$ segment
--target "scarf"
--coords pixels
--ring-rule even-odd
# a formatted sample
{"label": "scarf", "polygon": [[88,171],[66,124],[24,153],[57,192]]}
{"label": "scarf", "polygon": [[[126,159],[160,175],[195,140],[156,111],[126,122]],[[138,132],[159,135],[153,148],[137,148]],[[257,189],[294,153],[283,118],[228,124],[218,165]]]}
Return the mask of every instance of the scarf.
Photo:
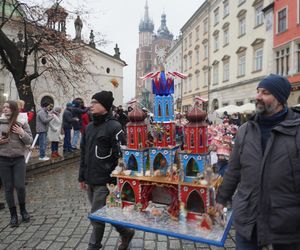
{"label": "scarf", "polygon": [[260,128],[261,134],[261,141],[263,152],[264,153],[267,143],[268,140],[271,134],[271,130],[278,124],[284,120],[288,112],[288,108],[287,107],[283,107],[285,108],[281,111],[277,113],[272,116],[265,116],[259,115],[258,118],[258,123]]}

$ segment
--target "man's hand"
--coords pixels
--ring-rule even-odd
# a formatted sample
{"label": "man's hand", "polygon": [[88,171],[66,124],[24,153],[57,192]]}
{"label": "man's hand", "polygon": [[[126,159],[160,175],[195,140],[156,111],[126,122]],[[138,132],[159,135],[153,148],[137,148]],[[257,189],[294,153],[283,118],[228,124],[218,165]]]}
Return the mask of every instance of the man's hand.
{"label": "man's hand", "polygon": [[79,182],[80,188],[82,190],[87,190],[87,184],[84,182]]}
{"label": "man's hand", "polygon": [[222,215],[223,211],[224,205],[220,204],[221,203],[216,203],[215,207],[216,211],[220,212]]}

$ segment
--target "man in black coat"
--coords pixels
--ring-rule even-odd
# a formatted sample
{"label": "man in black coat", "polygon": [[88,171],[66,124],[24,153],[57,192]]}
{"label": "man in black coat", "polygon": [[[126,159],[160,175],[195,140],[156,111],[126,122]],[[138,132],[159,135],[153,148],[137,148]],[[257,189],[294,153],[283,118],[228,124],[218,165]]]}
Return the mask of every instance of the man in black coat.
{"label": "man in black coat", "polygon": [[[115,179],[110,176],[112,172],[118,163],[118,158],[121,156],[120,145],[125,143],[124,133],[120,123],[112,116],[111,109],[114,98],[111,91],[102,91],[93,95],[91,103],[90,110],[93,116],[93,121],[87,126],[81,142],[81,161],[79,175],[80,188],[86,190],[91,204],[91,211],[92,213],[105,206],[106,198],[109,193],[107,186],[108,183],[115,183]],[[105,223],[92,221],[93,230],[89,242],[89,250],[100,249],[104,231]],[[120,234],[122,242],[118,249],[121,250],[126,250],[128,247],[130,242],[134,235],[134,230],[129,229],[121,226],[113,225]]]}
{"label": "man in black coat", "polygon": [[256,99],[256,113],[254,117],[242,125],[238,131],[229,163],[228,169],[225,173],[223,182],[218,190],[216,207],[220,212],[236,191],[233,201],[233,215],[236,232],[236,243],[237,249],[246,250],[261,250],[264,246],[272,244],[273,250],[300,250],[300,114],[287,107],[287,101],[292,87],[287,79],[278,75],[270,75],[258,83]]}

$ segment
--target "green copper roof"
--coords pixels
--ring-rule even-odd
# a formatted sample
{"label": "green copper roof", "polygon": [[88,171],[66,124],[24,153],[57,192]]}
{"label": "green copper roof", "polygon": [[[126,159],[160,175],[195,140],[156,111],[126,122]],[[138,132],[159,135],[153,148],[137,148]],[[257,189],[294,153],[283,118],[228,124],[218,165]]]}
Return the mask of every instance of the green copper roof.
{"label": "green copper roof", "polygon": [[[5,3],[5,7],[4,11],[6,17],[10,17],[13,12],[12,18],[13,17],[22,17],[24,15],[24,11],[23,10],[20,6],[16,9],[15,9],[17,5],[18,1],[16,0],[6,0]],[[3,13],[2,13],[4,1],[2,0],[0,0],[0,17],[2,17]]]}

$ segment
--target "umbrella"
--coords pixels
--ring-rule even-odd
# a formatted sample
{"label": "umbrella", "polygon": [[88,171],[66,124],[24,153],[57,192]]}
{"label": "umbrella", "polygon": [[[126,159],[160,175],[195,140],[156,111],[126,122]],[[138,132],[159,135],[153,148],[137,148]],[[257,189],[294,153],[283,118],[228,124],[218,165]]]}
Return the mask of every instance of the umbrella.
{"label": "umbrella", "polygon": [[229,114],[229,115],[234,113],[239,112],[239,107],[235,105],[227,105],[229,106],[222,107],[214,111],[220,116],[223,115],[225,111]]}
{"label": "umbrella", "polygon": [[238,107],[238,112],[248,114],[250,114],[255,111],[255,104],[253,103],[247,103],[243,105]]}

